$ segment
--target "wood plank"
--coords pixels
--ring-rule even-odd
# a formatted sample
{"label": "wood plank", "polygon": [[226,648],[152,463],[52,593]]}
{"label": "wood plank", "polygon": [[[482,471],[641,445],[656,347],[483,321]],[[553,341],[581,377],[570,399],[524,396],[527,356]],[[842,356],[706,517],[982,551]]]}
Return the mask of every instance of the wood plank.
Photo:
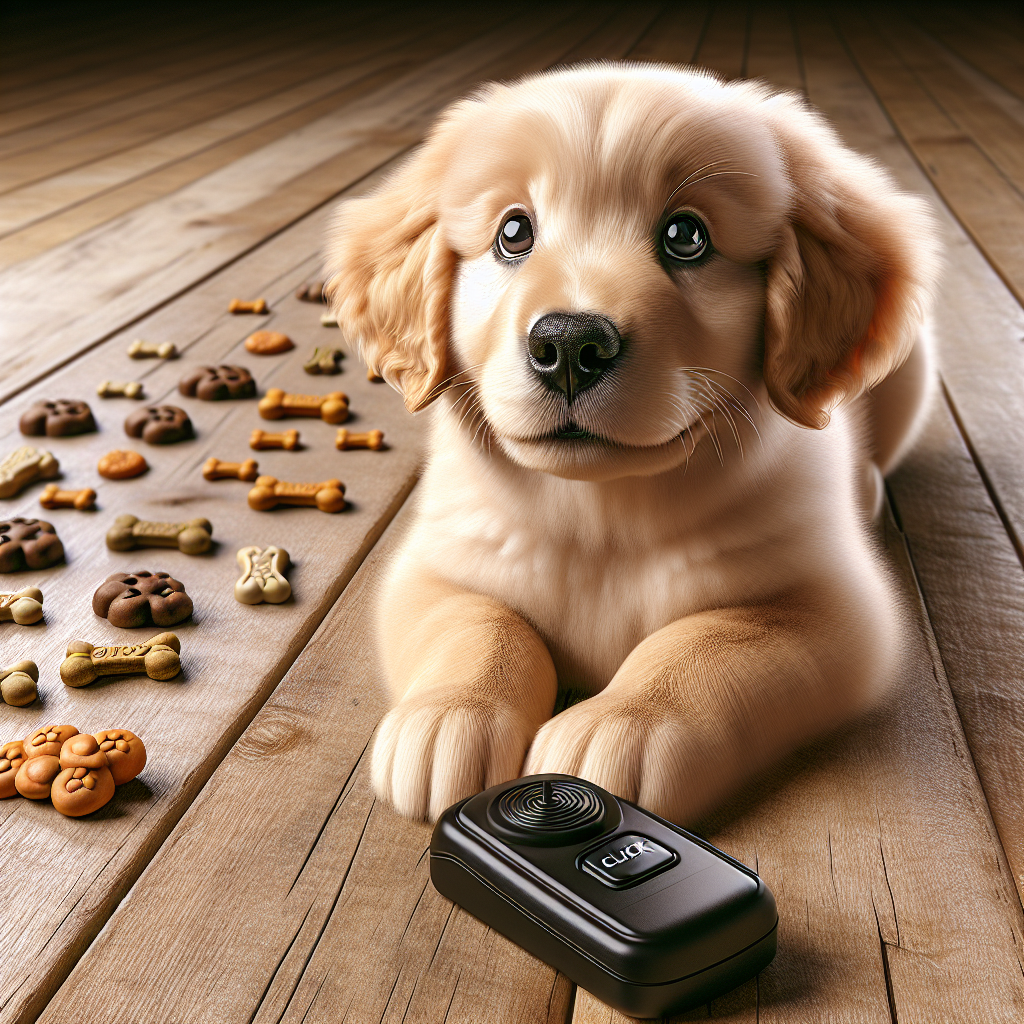
{"label": "wood plank", "polygon": [[695,57],[694,63],[716,72],[727,80],[745,76],[746,52],[750,24],[751,9],[748,3],[737,0],[727,0],[714,6],[711,17]]}
{"label": "wood plank", "polygon": [[672,4],[652,23],[630,52],[629,57],[633,60],[691,63],[710,15],[710,4],[701,0],[684,0],[684,2]]}
{"label": "wood plank", "polygon": [[783,4],[756,4],[753,8],[749,36],[745,76],[754,79],[764,79],[776,88],[804,92],[806,88],[796,36],[789,11]]}

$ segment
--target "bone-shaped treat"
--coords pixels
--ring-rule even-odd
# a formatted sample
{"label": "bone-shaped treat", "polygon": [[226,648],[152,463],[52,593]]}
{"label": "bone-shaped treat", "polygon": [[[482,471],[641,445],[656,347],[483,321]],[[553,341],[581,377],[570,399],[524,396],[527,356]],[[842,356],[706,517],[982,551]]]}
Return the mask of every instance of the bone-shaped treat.
{"label": "bone-shaped treat", "polygon": [[295,294],[296,298],[302,301],[321,303],[326,301],[323,293],[324,281],[318,279],[307,283],[299,287]]}
{"label": "bone-shaped treat", "polygon": [[339,424],[345,422],[349,415],[348,396],[341,392],[333,392],[323,396],[315,395],[289,394],[278,388],[270,388],[257,405],[261,417],[272,420],[292,416],[317,417],[330,424]]}
{"label": "bone-shaped treat", "polygon": [[332,375],[341,373],[341,361],[344,355],[341,349],[332,347],[316,347],[310,357],[303,366],[306,373],[313,375],[321,374]]}
{"label": "bone-shaped treat", "polygon": [[121,515],[116,518],[106,537],[107,546],[112,550],[125,551],[140,547],[176,547],[185,554],[202,554],[211,547],[212,524],[203,517],[175,523],[143,521],[132,515]]}
{"label": "bone-shaped treat", "polygon": [[367,380],[372,383],[380,383],[384,382],[384,378],[375,371],[372,367],[368,367],[366,375]]}
{"label": "bone-shaped treat", "polygon": [[253,459],[247,459],[240,463],[219,461],[216,457],[211,457],[205,462],[202,472],[205,479],[209,481],[228,478],[237,479],[243,481],[254,481],[258,475],[258,463]]}
{"label": "bone-shaped treat", "polygon": [[9,498],[14,496],[29,484],[39,479],[50,479],[59,475],[59,462],[50,452],[30,446],[22,446],[12,452],[0,462],[0,498]]}
{"label": "bone-shaped treat", "polygon": [[271,476],[259,476],[248,495],[248,503],[251,508],[258,511],[270,510],[280,505],[303,506],[316,506],[320,511],[332,513],[340,511],[345,507],[344,486],[339,480],[333,479],[316,483],[291,483],[279,480]]}
{"label": "bone-shaped treat", "polygon": [[166,632],[153,637],[148,641],[140,644],[97,646],[83,640],[73,640],[67,647],[67,656],[60,666],[60,676],[65,685],[77,688],[87,686],[100,676],[144,673],[154,680],[169,680],[180,673],[180,641],[174,633]]}
{"label": "bone-shaped treat", "polygon": [[121,382],[103,381],[97,388],[97,394],[101,397],[107,398],[116,397],[124,397],[132,399],[143,398],[143,385],[138,382]]}
{"label": "bone-shaped treat", "polygon": [[37,697],[38,668],[35,662],[26,659],[18,662],[0,671],[0,695],[8,705],[21,707],[33,702]]}
{"label": "bone-shaped treat", "polygon": [[40,504],[46,509],[72,508],[79,510],[89,510],[95,508],[96,492],[90,488],[84,488],[77,490],[61,490],[57,484],[48,484],[40,496]]}
{"label": "bone-shaped treat", "polygon": [[177,355],[176,346],[172,343],[168,342],[157,344],[152,344],[141,339],[137,339],[130,344],[126,352],[133,359],[152,358],[168,359],[173,358]]}
{"label": "bone-shaped treat", "polygon": [[322,326],[337,328],[339,325],[336,316],[332,313],[326,312],[320,315],[320,322]]}
{"label": "bone-shaped treat", "polygon": [[0,593],[0,621],[12,621],[18,624],[32,624],[40,620],[43,614],[43,594],[38,588],[29,587],[15,593]]}
{"label": "bone-shaped treat", "polygon": [[235,314],[263,314],[267,312],[268,307],[265,299],[261,298],[251,301],[244,301],[236,298],[231,300],[228,308],[230,313]]}
{"label": "bone-shaped treat", "polygon": [[300,435],[298,431],[293,429],[282,432],[266,432],[259,429],[254,429],[250,437],[250,447],[255,450],[276,449],[295,450],[299,448]]}
{"label": "bone-shaped treat", "polygon": [[263,602],[282,603],[291,595],[291,585],[283,574],[287,570],[290,560],[287,551],[275,546],[265,547],[249,546],[239,550],[236,557],[243,574],[236,582],[233,595],[241,603],[253,605]]}
{"label": "bone-shaped treat", "polygon": [[377,429],[366,432],[354,432],[344,428],[339,428],[336,434],[335,446],[338,450],[361,449],[368,449],[379,451],[384,449],[384,435],[382,431]]}

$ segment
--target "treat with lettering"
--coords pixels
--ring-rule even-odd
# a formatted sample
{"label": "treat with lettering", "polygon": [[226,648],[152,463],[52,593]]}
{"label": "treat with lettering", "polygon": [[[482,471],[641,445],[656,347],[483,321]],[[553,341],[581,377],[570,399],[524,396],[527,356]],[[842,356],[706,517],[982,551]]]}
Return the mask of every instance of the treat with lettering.
{"label": "treat with lettering", "polygon": [[125,421],[124,428],[129,436],[139,438],[150,444],[157,445],[174,443],[194,438],[194,430],[190,419],[183,409],[170,405],[142,407],[129,415]]}
{"label": "treat with lettering", "polygon": [[211,546],[212,525],[204,517],[173,523],[140,520],[134,515],[126,514],[118,516],[107,533],[106,542],[110,550],[126,551],[141,547],[177,547],[183,554],[204,554]]}
{"label": "treat with lettering", "polygon": [[139,570],[130,574],[116,573],[109,576],[94,594],[92,605],[94,613],[109,620],[113,625],[123,628],[135,628],[145,626],[174,626],[192,615],[193,602],[186,592],[184,585],[165,572],[152,573],[146,570]]}
{"label": "treat with lettering", "polygon": [[174,633],[166,632],[152,637],[149,641],[132,645],[95,645],[83,640],[74,640],[67,646],[67,655],[60,667],[60,676],[65,685],[76,688],[87,686],[101,676],[145,673],[153,680],[169,680],[180,673],[180,641]]}
{"label": "treat with lettering", "polygon": [[53,525],[48,522],[29,518],[17,517],[0,521],[0,573],[48,568],[64,560],[64,549]]}
{"label": "treat with lettering", "polygon": [[97,467],[99,474],[105,478],[116,480],[133,478],[142,474],[149,468],[146,459],[139,453],[132,450],[114,450],[101,457]]}
{"label": "treat with lettering", "polygon": [[59,462],[50,452],[30,446],[21,446],[6,456],[0,464],[0,498],[10,498],[15,496],[25,487],[37,480],[55,478],[59,473]]}
{"label": "treat with lettering", "polygon": [[33,702],[37,698],[38,668],[34,661],[26,659],[0,670],[0,695],[5,703],[12,706],[25,706]]}
{"label": "treat with lettering", "polygon": [[228,399],[241,399],[254,397],[256,393],[256,385],[248,369],[242,366],[220,365],[197,367],[183,377],[179,384],[179,391],[184,395],[198,398],[205,401],[216,401]]}
{"label": "treat with lettering", "polygon": [[82,401],[67,399],[45,401],[38,401],[23,414],[19,422],[20,432],[25,435],[57,437],[76,435],[96,431],[97,427],[91,410],[88,404]]}

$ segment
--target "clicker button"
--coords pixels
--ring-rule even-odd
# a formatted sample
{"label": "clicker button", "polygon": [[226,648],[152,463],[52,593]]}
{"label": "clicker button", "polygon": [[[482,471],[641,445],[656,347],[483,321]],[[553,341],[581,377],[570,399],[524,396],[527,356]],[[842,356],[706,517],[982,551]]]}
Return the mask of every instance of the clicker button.
{"label": "clicker button", "polygon": [[677,854],[647,837],[634,834],[622,834],[588,854],[580,861],[580,867],[610,887],[625,887],[647,878],[667,868],[676,862]]}

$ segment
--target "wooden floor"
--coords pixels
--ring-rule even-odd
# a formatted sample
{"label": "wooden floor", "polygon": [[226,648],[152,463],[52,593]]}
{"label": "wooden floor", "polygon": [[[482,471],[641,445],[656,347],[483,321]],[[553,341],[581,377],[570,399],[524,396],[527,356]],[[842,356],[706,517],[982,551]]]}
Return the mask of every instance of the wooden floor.
{"label": "wooden floor", "polygon": [[[441,898],[428,884],[426,826],[405,822],[372,799],[365,751],[385,705],[369,633],[368,596],[402,529],[423,430],[386,386],[369,384],[351,356],[340,378],[308,378],[300,367],[310,349],[338,338],[293,291],[316,274],[324,223],[337,199],[367,189],[420,138],[435,112],[478,82],[590,57],[687,62],[805,92],[852,145],[884,162],[907,188],[931,197],[942,221],[947,267],[935,319],[944,385],[923,441],[890,481],[884,540],[919,618],[900,689],[866,721],[795,756],[699,830],[762,874],[780,903],[779,956],[757,980],[683,1019],[1019,1023],[1024,1017],[1024,25],[1019,6],[708,3],[559,3],[527,5],[249,5],[233,14],[219,7],[116,5],[85,21],[74,6],[10,9],[0,24],[0,457],[20,444],[18,416],[39,397],[85,397],[96,411],[100,433],[45,442],[61,461],[66,485],[96,487],[99,511],[47,513],[66,544],[66,566],[2,578],[0,589],[43,588],[47,618],[35,627],[0,624],[0,667],[27,656],[39,662],[41,703],[0,709],[0,740],[23,737],[44,721],[70,721],[86,732],[119,725],[141,733],[151,754],[147,769],[103,810],[81,822],[20,798],[0,802],[0,1022],[354,1022],[622,1024],[624,1019]],[[335,453],[332,427],[303,421],[304,451],[259,453],[260,469],[288,479],[344,478],[353,506],[335,517],[308,510],[250,513],[244,483],[203,481],[203,460],[247,457],[246,436],[259,422],[250,403],[205,403],[175,396],[185,367],[227,360],[251,366],[261,387],[348,392],[358,426],[385,429],[390,451]],[[92,614],[91,593],[109,572],[161,568],[187,583],[197,613],[180,629],[185,674],[171,683],[132,678],[68,691],[57,672],[67,640],[129,637]],[[144,451],[153,468],[136,482],[101,481],[94,469],[99,454],[127,443],[120,426],[131,402],[94,396],[101,379],[133,379],[192,413],[196,441]],[[211,555],[108,552],[103,534],[122,511],[157,520],[208,516],[219,544]],[[275,541],[293,553],[295,600],[281,607],[245,607],[232,599],[237,547]],[[287,357],[253,358],[240,345],[258,321],[299,341]],[[134,337],[178,345],[177,362],[130,362],[124,351]],[[260,318],[227,315],[231,297],[266,297],[273,311]],[[38,485],[0,506],[2,515],[38,515]]]}

